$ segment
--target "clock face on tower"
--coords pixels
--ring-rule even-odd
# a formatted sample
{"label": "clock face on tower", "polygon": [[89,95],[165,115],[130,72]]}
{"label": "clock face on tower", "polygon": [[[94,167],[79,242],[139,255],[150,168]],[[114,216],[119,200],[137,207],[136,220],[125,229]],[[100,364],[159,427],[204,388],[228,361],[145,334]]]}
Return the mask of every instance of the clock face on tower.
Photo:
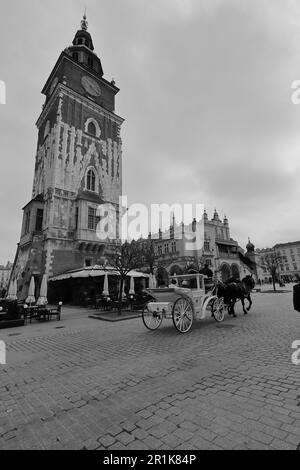
{"label": "clock face on tower", "polygon": [[101,95],[101,91],[100,87],[97,82],[90,77],[88,76],[83,76],[81,80],[81,83],[86,92],[90,95],[96,97]]}

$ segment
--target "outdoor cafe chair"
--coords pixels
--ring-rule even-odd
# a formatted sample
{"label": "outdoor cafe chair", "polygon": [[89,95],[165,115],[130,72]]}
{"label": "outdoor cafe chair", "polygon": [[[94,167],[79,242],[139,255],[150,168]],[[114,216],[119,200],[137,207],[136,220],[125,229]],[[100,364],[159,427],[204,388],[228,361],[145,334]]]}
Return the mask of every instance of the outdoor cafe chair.
{"label": "outdoor cafe chair", "polygon": [[56,318],[56,320],[60,321],[61,317],[61,309],[63,304],[64,303],[60,301],[57,306],[56,308],[51,309],[47,309],[48,320],[50,320],[54,315]]}

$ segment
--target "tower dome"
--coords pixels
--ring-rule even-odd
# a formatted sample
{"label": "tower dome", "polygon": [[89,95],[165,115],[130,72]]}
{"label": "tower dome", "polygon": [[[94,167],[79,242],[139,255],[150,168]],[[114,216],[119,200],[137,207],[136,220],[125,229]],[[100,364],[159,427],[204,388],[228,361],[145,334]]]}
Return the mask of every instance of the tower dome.
{"label": "tower dome", "polygon": [[251,243],[250,238],[248,238],[248,244],[246,246],[247,252],[254,252],[255,248],[254,244]]}
{"label": "tower dome", "polygon": [[211,220],[219,222],[220,221],[218,213],[216,209],[214,211],[213,219]]}
{"label": "tower dome", "polygon": [[94,48],[91,36],[87,29],[88,29],[88,24],[85,12],[83,18],[81,21],[81,29],[78,30],[73,41],[73,45],[84,45],[93,51],[95,49]]}
{"label": "tower dome", "polygon": [[83,18],[81,21],[81,29],[78,29],[72,42],[72,45],[68,47],[68,54],[76,61],[80,63],[85,67],[89,68],[93,72],[102,78],[103,74],[102,64],[100,60],[94,51],[94,47],[91,35],[88,31],[88,24],[85,12]]}

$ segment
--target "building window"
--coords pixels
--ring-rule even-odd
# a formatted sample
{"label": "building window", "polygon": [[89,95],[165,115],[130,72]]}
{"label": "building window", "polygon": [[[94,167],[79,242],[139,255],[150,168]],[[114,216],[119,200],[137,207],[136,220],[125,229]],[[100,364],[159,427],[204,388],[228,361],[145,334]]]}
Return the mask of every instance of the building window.
{"label": "building window", "polygon": [[90,191],[94,191],[95,193],[96,187],[96,179],[95,174],[93,170],[94,169],[90,169],[89,171],[88,169],[87,176],[86,185],[86,189]]}
{"label": "building window", "polygon": [[88,267],[92,266],[92,258],[85,258],[85,267]]}
{"label": "building window", "polygon": [[100,217],[96,215],[97,209],[92,207],[89,207],[88,210],[88,229],[96,231],[98,223],[99,223],[100,219]]}
{"label": "building window", "polygon": [[167,244],[164,245],[164,250],[165,254],[168,254],[169,252],[169,245]]}
{"label": "building window", "polygon": [[204,242],[204,250],[206,251],[210,251],[210,242],[206,240]]}
{"label": "building window", "polygon": [[42,231],[43,223],[43,209],[37,209],[36,218],[35,231],[39,232]]}
{"label": "building window", "polygon": [[162,255],[162,247],[160,244],[158,247],[158,255]]}
{"label": "building window", "polygon": [[86,120],[84,126],[84,132],[97,138],[100,138],[101,134],[101,130],[99,124],[96,119],[95,119],[91,117],[87,119]]}
{"label": "building window", "polygon": [[78,53],[79,52],[74,52],[72,55],[73,59],[77,61],[78,61],[79,58]]}
{"label": "building window", "polygon": [[27,234],[29,232],[30,226],[30,218],[31,212],[30,210],[26,213],[25,218],[25,225],[24,234]]}
{"label": "building window", "polygon": [[175,253],[176,251],[176,242],[172,242],[171,247],[172,253]]}
{"label": "building window", "polygon": [[92,135],[95,136],[96,136],[97,131],[94,122],[89,122],[87,129],[87,132]]}

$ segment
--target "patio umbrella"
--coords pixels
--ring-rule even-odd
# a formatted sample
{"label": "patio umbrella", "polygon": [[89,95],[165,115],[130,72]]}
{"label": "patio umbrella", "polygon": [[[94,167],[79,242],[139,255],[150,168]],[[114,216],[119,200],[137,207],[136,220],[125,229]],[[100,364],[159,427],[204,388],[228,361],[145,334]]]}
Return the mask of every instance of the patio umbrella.
{"label": "patio umbrella", "polygon": [[48,275],[44,274],[42,280],[39,297],[37,301],[37,305],[45,305],[48,303],[47,296],[47,276]]}
{"label": "patio umbrella", "polygon": [[33,275],[31,278],[28,292],[28,296],[25,301],[26,304],[31,304],[35,303],[35,295],[34,297],[35,289],[35,283]]}
{"label": "patio umbrella", "polygon": [[11,280],[9,287],[7,296],[6,297],[7,300],[17,300],[17,280],[15,279],[16,280]]}
{"label": "patio umbrella", "polygon": [[150,274],[149,284],[150,288],[156,288],[156,279],[154,274]]}
{"label": "patio umbrella", "polygon": [[104,284],[102,294],[104,296],[109,297],[109,291],[108,280],[108,276],[106,272],[104,279]]}
{"label": "patio umbrella", "polygon": [[134,278],[132,275],[130,278],[130,286],[129,295],[135,295],[134,279]]}

